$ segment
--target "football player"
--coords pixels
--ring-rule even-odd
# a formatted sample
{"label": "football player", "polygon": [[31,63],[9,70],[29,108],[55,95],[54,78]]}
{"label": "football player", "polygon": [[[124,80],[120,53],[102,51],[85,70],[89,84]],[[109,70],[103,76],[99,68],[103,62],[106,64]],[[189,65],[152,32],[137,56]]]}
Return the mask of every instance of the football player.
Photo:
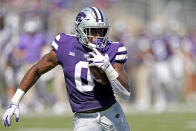
{"label": "football player", "polygon": [[[106,15],[99,9],[95,7],[89,7],[82,9],[75,19],[75,24],[76,36],[68,35],[63,33],[57,36],[56,37],[52,44],[52,50],[47,54],[41,58],[39,62],[32,66],[28,71],[21,82],[8,108],[3,116],[3,123],[6,127],[11,125],[11,118],[15,113],[17,122],[19,118],[19,103],[24,95],[30,88],[40,77],[42,75],[58,65],[62,66],[65,77],[67,91],[69,100],[74,116],[74,131],[112,131],[130,131],[129,127],[122,109],[118,102],[115,99],[113,91],[122,97],[128,99],[130,95],[129,82],[123,66],[127,59],[127,51],[125,47],[122,43],[113,42],[108,40],[109,24]],[[108,79],[108,83],[106,85],[95,80],[93,75],[90,72],[90,68],[95,66],[103,71],[106,75]]]}
{"label": "football player", "polygon": [[169,63],[173,55],[173,53],[171,49],[171,46],[165,38],[162,33],[162,35],[158,36],[155,35],[153,39],[151,39],[151,51],[154,62],[150,72],[150,85],[154,94],[154,105],[155,109],[157,112],[161,112],[165,111],[170,103],[174,96],[173,97],[172,93],[174,89],[174,84],[173,84],[175,81],[172,75],[172,74]]}

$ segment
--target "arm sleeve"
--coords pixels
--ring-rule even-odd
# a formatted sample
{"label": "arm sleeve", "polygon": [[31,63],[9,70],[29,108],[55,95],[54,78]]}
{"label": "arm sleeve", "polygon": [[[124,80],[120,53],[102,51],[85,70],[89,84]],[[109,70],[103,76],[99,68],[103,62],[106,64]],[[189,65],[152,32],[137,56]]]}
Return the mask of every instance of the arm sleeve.
{"label": "arm sleeve", "polygon": [[120,97],[124,99],[129,100],[131,93],[132,92],[128,92],[117,79],[113,79],[115,80],[111,80],[110,82],[112,86],[114,92]]}

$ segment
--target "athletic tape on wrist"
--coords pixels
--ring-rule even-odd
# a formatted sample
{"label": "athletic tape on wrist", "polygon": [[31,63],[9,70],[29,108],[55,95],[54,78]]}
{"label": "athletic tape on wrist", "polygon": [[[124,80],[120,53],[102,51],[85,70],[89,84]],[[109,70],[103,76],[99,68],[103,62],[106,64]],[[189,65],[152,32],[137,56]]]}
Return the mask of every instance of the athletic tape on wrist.
{"label": "athletic tape on wrist", "polygon": [[106,70],[105,71],[105,72],[107,76],[110,81],[113,80],[115,80],[119,75],[116,71],[111,64],[110,64]]}
{"label": "athletic tape on wrist", "polygon": [[25,94],[25,92],[23,90],[19,89],[17,89],[17,90],[13,97],[11,101],[13,104],[19,104],[19,103]]}

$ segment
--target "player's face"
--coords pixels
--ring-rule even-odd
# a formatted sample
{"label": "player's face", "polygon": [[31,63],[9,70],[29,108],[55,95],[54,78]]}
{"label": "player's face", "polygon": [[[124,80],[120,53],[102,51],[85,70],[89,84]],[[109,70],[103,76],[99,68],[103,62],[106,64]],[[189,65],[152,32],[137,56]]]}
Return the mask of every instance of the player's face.
{"label": "player's face", "polygon": [[90,42],[93,43],[94,40],[96,39],[105,37],[106,34],[108,29],[106,28],[86,28],[84,31],[86,35],[87,33],[87,36]]}

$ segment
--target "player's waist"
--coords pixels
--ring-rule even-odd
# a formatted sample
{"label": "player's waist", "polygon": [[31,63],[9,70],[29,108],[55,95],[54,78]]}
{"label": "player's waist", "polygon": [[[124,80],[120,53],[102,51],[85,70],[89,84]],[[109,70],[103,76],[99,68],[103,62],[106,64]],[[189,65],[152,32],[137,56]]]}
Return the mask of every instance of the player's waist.
{"label": "player's waist", "polygon": [[112,106],[106,106],[101,108],[88,110],[87,111],[77,112],[78,113],[92,113],[104,111],[110,108]]}
{"label": "player's waist", "polygon": [[102,107],[103,108],[94,109],[86,111],[78,112],[74,114],[85,115],[90,115],[97,114],[97,112],[101,113],[102,114],[106,114],[104,113],[111,112],[117,105],[118,107],[118,103],[116,103],[110,106]]}

